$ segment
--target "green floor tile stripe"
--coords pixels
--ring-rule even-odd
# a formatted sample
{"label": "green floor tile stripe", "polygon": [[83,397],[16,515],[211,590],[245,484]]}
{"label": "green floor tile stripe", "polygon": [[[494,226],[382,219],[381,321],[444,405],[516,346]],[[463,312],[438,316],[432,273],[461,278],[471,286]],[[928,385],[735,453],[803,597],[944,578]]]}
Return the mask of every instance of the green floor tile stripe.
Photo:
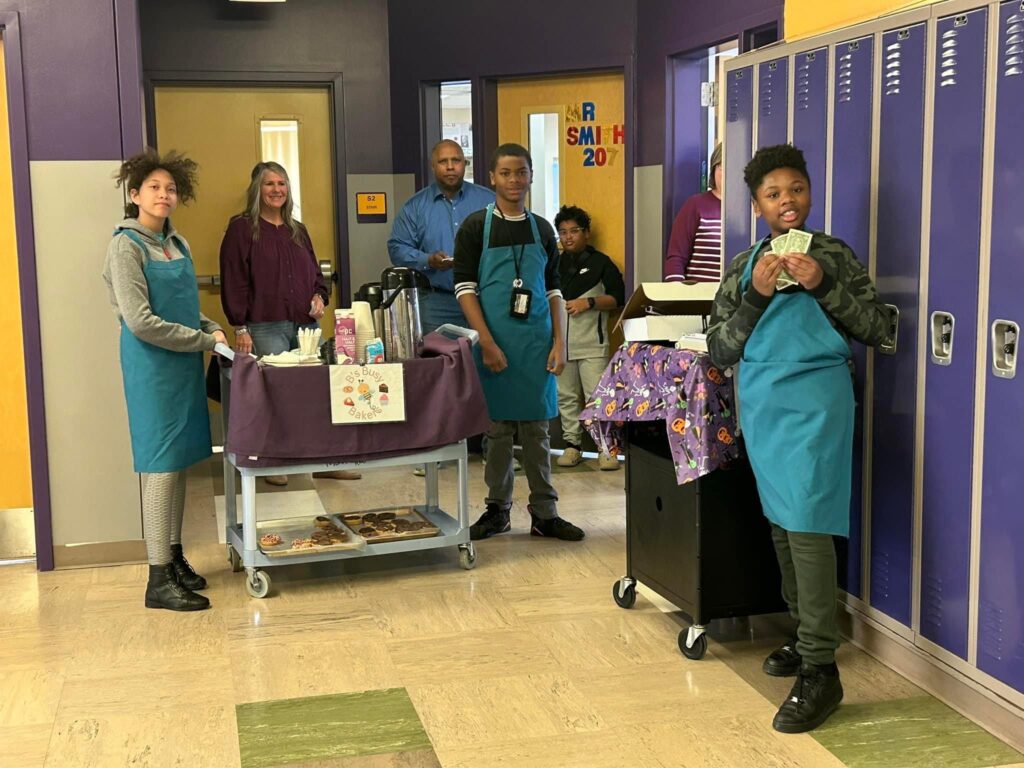
{"label": "green floor tile stripe", "polygon": [[404,687],[382,690],[243,704],[235,706],[242,768],[262,768],[343,757],[402,752],[432,747],[408,694]]}
{"label": "green floor tile stripe", "polygon": [[826,723],[810,735],[850,768],[984,768],[1014,764],[1024,761],[1024,756],[972,722],[931,696],[925,696],[873,703],[842,705]]}

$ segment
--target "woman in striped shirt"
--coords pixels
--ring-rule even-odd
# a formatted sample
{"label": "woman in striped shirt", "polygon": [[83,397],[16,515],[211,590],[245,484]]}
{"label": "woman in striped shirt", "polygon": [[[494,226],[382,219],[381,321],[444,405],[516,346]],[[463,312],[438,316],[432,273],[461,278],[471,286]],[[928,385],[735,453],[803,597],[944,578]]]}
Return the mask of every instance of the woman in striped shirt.
{"label": "woman in striped shirt", "polygon": [[673,222],[664,268],[664,281],[678,281],[719,282],[721,278],[721,207],[722,145],[718,143],[710,159],[709,190],[691,197],[686,201]]}

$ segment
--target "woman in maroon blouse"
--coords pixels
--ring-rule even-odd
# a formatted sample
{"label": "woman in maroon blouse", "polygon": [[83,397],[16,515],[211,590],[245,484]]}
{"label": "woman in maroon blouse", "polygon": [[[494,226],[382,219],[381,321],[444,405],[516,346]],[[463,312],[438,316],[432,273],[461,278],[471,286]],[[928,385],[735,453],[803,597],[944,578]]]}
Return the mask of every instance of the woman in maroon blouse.
{"label": "woman in maroon blouse", "polygon": [[688,198],[674,220],[663,270],[663,279],[668,282],[679,281],[718,282],[721,278],[721,194],[722,170],[722,145],[718,144],[712,154],[709,164],[709,190]]}
{"label": "woman in maroon blouse", "polygon": [[[221,300],[227,320],[234,328],[236,349],[241,353],[274,354],[298,348],[298,329],[318,327],[329,297],[307,229],[292,217],[293,204],[288,173],[276,162],[260,162],[252,170],[245,211],[230,220],[220,248]],[[337,471],[317,475],[347,479],[357,479],[360,473]],[[266,481],[276,485],[287,484],[287,476],[271,476]]]}

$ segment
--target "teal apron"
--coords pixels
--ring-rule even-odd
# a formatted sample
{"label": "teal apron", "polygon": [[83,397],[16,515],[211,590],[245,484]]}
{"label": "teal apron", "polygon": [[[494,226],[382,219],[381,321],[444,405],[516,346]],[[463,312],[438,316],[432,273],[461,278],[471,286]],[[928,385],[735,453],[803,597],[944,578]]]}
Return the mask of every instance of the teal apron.
{"label": "teal apron", "polygon": [[[211,441],[202,352],[176,352],[161,348],[138,339],[122,321],[120,339],[120,356],[128,414],[135,472],[158,473],[179,471],[211,455]],[[141,236],[129,230],[117,230],[139,245],[144,255],[143,270],[153,313],[164,320],[196,329],[200,328],[199,301],[194,268],[186,246],[179,240],[173,241],[186,258],[162,262],[150,259],[148,249]]]}
{"label": "teal apron", "polygon": [[[821,306],[809,292],[801,291],[776,293],[745,344],[738,373],[741,428],[766,518],[787,531],[849,536],[853,433],[855,408],[848,362],[852,355],[848,344],[832,325]],[[741,291],[746,291],[751,281],[752,268],[766,240],[758,244],[741,278]]]}
{"label": "teal apron", "polygon": [[[473,348],[490,417],[494,421],[530,421],[551,419],[558,415],[556,377],[546,370],[552,345],[552,322],[547,295],[545,277],[548,255],[543,246],[533,215],[528,213],[534,242],[524,246],[489,247],[494,204],[486,208],[478,282],[479,299],[486,324],[498,346],[507,358],[508,367],[500,373],[493,373],[484,366],[478,345]],[[524,288],[533,291],[529,318],[519,319],[509,316],[512,286],[516,277],[515,258],[520,259],[520,275]]]}

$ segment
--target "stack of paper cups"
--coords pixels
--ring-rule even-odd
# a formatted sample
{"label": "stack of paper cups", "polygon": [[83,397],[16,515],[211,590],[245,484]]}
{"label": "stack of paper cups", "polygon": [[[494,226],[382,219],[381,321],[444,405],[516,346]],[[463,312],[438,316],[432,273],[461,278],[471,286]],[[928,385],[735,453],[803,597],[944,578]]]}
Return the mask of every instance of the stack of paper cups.
{"label": "stack of paper cups", "polygon": [[369,303],[364,301],[355,301],[351,304],[356,323],[356,359],[361,362],[366,362],[366,345],[375,338],[375,333],[371,308]]}

